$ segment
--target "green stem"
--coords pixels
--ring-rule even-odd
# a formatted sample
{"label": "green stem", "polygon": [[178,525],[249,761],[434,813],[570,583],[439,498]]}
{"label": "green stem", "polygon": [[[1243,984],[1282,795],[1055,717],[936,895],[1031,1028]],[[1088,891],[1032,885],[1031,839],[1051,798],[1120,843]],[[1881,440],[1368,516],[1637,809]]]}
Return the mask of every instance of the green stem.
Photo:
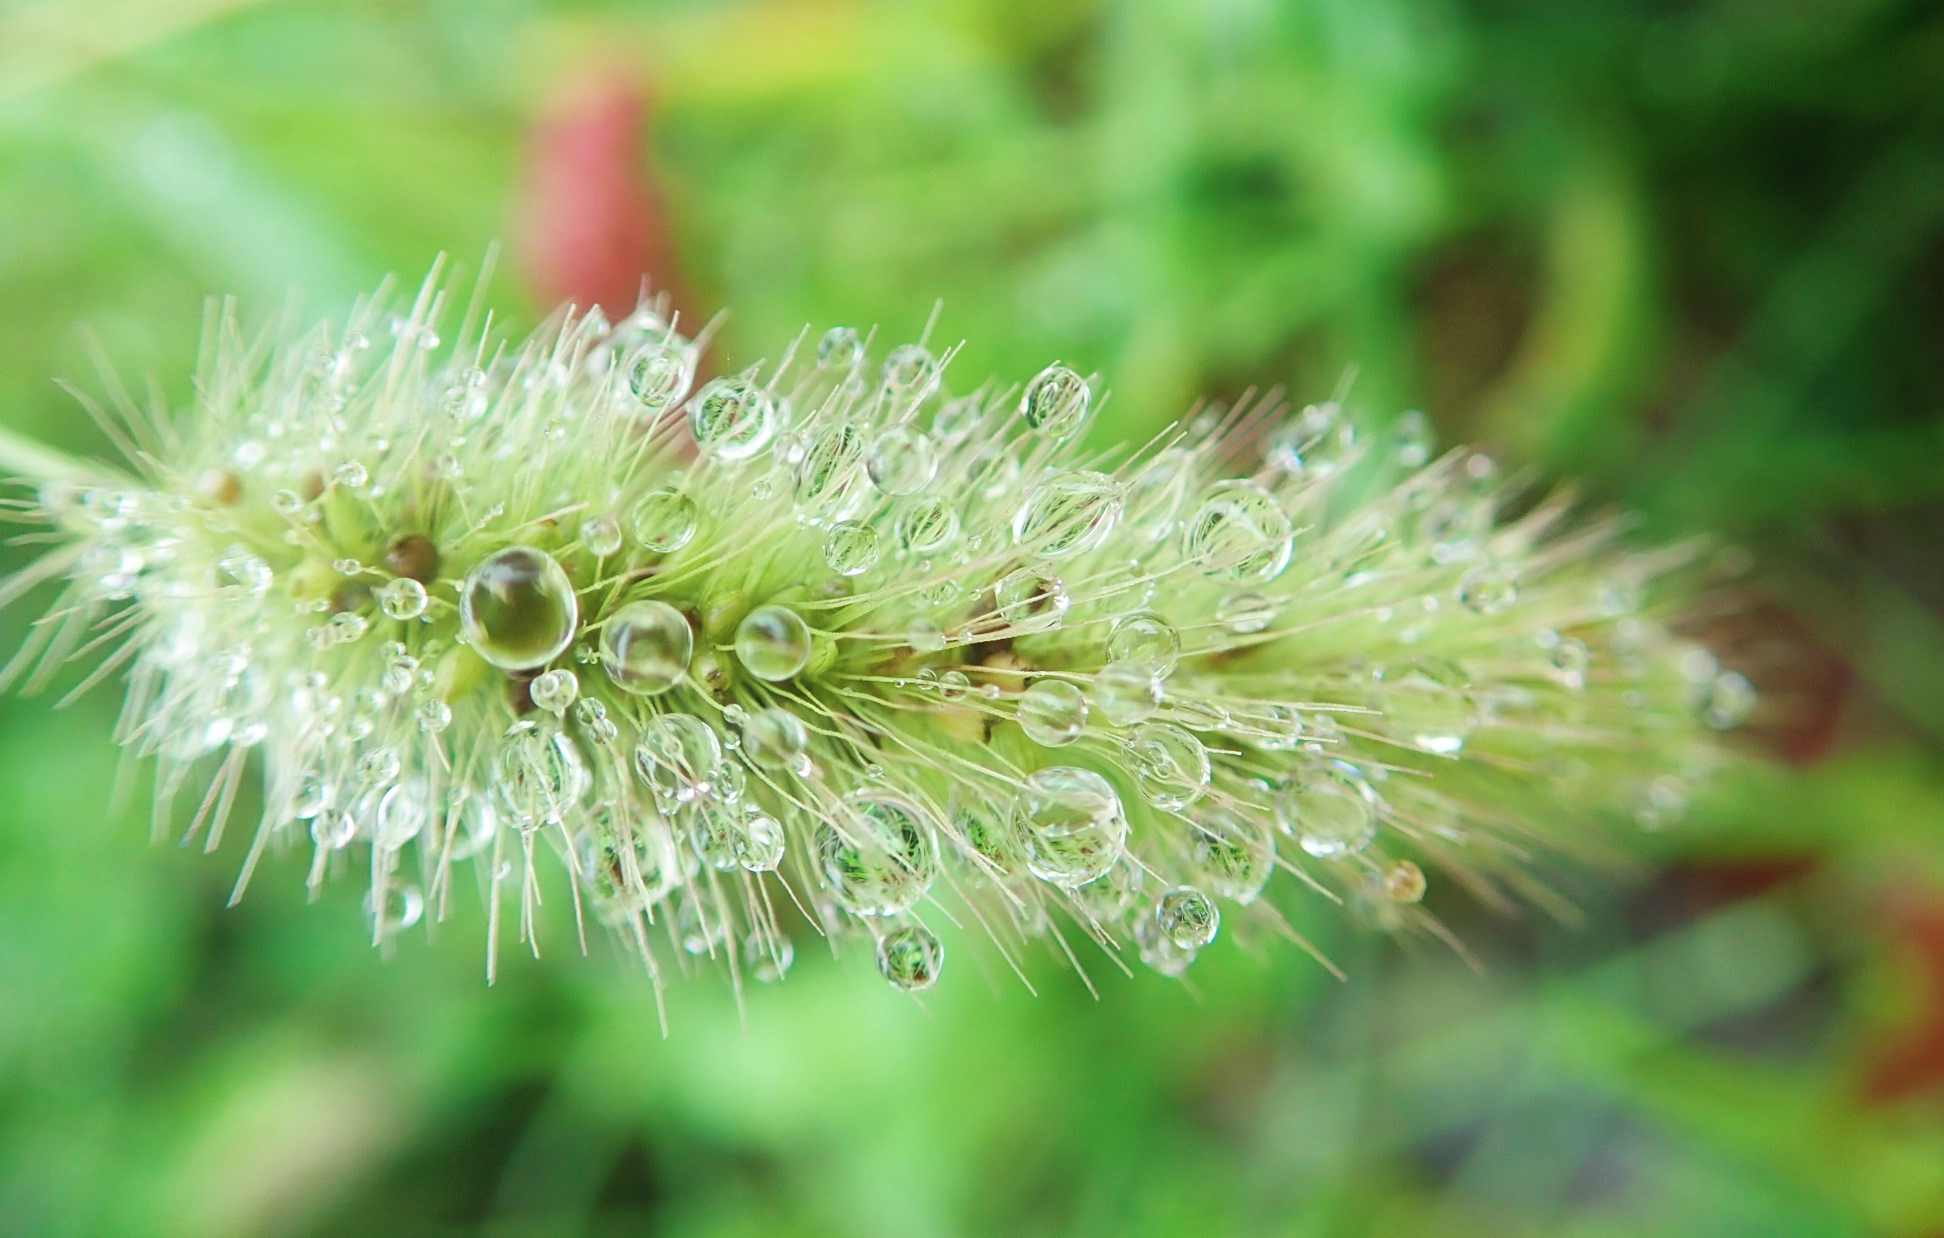
{"label": "green stem", "polygon": [[104,478],[103,469],[0,427],[0,470],[30,482],[69,481],[84,483],[100,483]]}

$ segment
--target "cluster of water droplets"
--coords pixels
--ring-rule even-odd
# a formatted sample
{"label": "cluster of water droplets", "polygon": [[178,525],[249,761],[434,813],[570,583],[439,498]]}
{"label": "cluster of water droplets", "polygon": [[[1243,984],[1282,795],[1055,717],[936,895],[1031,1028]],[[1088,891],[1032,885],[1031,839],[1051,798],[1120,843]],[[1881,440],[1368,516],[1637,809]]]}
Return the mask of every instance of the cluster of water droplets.
{"label": "cluster of water droplets", "polygon": [[942,974],[941,922],[977,922],[1009,963],[1042,939],[1076,961],[1063,926],[1175,976],[1223,932],[1289,936],[1280,899],[1331,898],[1379,925],[1427,927],[1425,867],[1498,880],[1522,845],[1565,845],[1596,804],[1655,829],[1675,822],[1710,760],[1705,731],[1736,726],[1756,705],[1749,682],[1657,621],[1651,594],[1682,556],[1620,552],[1555,502],[1524,496],[1478,454],[1435,455],[1421,414],[1372,433],[1333,402],[1291,412],[1265,401],[1207,413],[1136,453],[1088,454],[1079,443],[1100,401],[1098,380],[1057,362],[1017,387],[952,388],[945,353],[921,340],[883,351],[847,327],[801,341],[776,365],[703,379],[700,347],[652,304],[621,323],[566,315],[522,348],[505,349],[470,319],[441,352],[439,291],[432,283],[403,314],[369,303],[347,329],[251,347],[223,323],[194,418],[146,430],[149,473],[114,485],[44,487],[38,507],[68,538],[22,585],[65,575],[69,591],[15,665],[52,665],[109,630],[132,685],[121,739],[161,759],[156,814],[164,821],[193,771],[216,766],[190,827],[216,845],[248,753],[261,753],[267,792],[243,876],[269,851],[308,846],[314,886],[340,870],[372,873],[367,909],[377,941],[447,912],[460,872],[474,874],[497,940],[505,906],[537,946],[546,892],[561,888],[637,951],[659,983],[666,960],[714,959],[737,979],[782,977],[806,935],[864,944],[890,984],[921,992]]}

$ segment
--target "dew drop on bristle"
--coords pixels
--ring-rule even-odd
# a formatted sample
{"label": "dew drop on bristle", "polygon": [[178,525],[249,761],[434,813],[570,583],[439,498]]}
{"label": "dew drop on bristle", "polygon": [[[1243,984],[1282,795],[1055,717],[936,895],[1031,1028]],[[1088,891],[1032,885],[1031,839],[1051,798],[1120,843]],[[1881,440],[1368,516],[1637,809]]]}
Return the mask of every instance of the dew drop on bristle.
{"label": "dew drop on bristle", "polygon": [[665,554],[680,550],[692,540],[698,530],[700,518],[697,506],[691,497],[680,489],[662,487],[651,491],[638,500],[630,514],[630,526],[636,538],[644,548],[652,552]]}
{"label": "dew drop on bristle", "polygon": [[941,498],[920,498],[914,500],[900,512],[896,519],[895,532],[900,544],[911,554],[921,556],[935,553],[950,544],[959,535],[960,523],[956,510]]}
{"label": "dew drop on bristle", "polygon": [[502,669],[516,671],[538,667],[560,655],[572,641],[579,618],[578,600],[569,577],[559,563],[542,551],[524,546],[511,546],[485,558],[468,573],[460,589],[462,638],[485,660]]}
{"label": "dew drop on bristle", "polygon": [[770,816],[758,814],[745,819],[733,842],[736,860],[746,871],[758,873],[775,871],[780,865],[786,852],[786,836],[780,823]]}
{"label": "dew drop on bristle", "polygon": [[1111,533],[1122,511],[1123,495],[1119,483],[1103,473],[1080,471],[1056,473],[1033,486],[1010,522],[1015,545],[1046,558],[1061,558],[1095,548]]}
{"label": "dew drop on bristle", "polygon": [[685,712],[655,715],[642,726],[634,760],[639,778],[666,804],[686,803],[709,793],[723,761],[720,739],[703,720]]}
{"label": "dew drop on bristle", "polygon": [[1018,701],[1017,719],[1021,728],[1034,742],[1047,747],[1060,747],[1076,742],[1084,733],[1089,707],[1085,696],[1079,688],[1064,680],[1042,679],[1026,689]]}
{"label": "dew drop on bristle", "polygon": [[1156,919],[1163,933],[1179,948],[1192,951],[1210,944],[1219,931],[1220,915],[1215,903],[1202,891],[1189,887],[1177,887],[1163,895],[1156,909]]}
{"label": "dew drop on bristle", "polygon": [[863,791],[848,796],[839,807],[835,821],[817,826],[816,847],[820,871],[834,899],[847,910],[866,916],[892,915],[911,909],[928,892],[936,876],[937,862],[932,827],[918,807],[899,796]]}
{"label": "dew drop on bristle", "polygon": [[796,468],[794,498],[799,507],[810,510],[835,502],[849,493],[863,470],[864,442],[862,431],[855,425],[839,422],[822,427],[811,437]]}
{"label": "dew drop on bristle", "polygon": [[885,935],[878,943],[877,960],[879,971],[892,986],[907,992],[920,992],[930,988],[937,982],[945,954],[942,943],[932,931],[922,926],[913,925],[897,929]]}
{"label": "dew drop on bristle", "polygon": [[794,610],[782,605],[767,605],[752,611],[738,627],[735,639],[735,651],[738,659],[751,675],[768,682],[778,682],[795,676],[808,664],[812,651],[812,635],[807,624]]}
{"label": "dew drop on bristle", "polygon": [[1149,722],[1136,727],[1128,741],[1133,768],[1143,793],[1151,805],[1167,811],[1178,811],[1202,797],[1212,776],[1212,764],[1206,747],[1192,732],[1168,723]]}
{"label": "dew drop on bristle", "polygon": [[912,400],[921,399],[935,387],[939,378],[939,368],[936,358],[923,345],[905,344],[894,348],[887,357],[884,367],[884,381],[889,388]]}
{"label": "dew drop on bristle", "polygon": [[1124,616],[1114,623],[1106,643],[1106,653],[1110,661],[1147,663],[1156,677],[1165,678],[1174,670],[1182,644],[1178,632],[1159,616],[1151,612],[1142,611]]}
{"label": "dew drop on bristle", "polygon": [[1028,868],[1043,880],[1070,889],[1085,885],[1106,873],[1124,853],[1128,828],[1119,798],[1107,781],[1094,771],[1072,767],[1050,767],[1029,775],[1021,798],[1019,822]]}
{"label": "dew drop on bristle", "polygon": [[1278,615],[1278,606],[1271,600],[1261,594],[1246,592],[1226,596],[1217,605],[1216,620],[1237,635],[1253,635],[1268,629]]}
{"label": "dew drop on bristle", "polygon": [[588,552],[598,557],[605,557],[615,554],[621,549],[623,542],[622,530],[618,521],[608,516],[595,516],[584,520],[580,527],[580,543]]}
{"label": "dew drop on bristle", "polygon": [[919,431],[900,426],[884,430],[870,446],[867,462],[868,475],[875,486],[886,495],[903,496],[915,494],[930,484],[938,471],[938,455],[930,437]]}
{"label": "dew drop on bristle", "polygon": [[1499,615],[1518,601],[1519,587],[1516,573],[1501,565],[1485,565],[1472,570],[1463,577],[1458,588],[1458,599],[1463,606],[1475,613],[1483,615]]}
{"label": "dew drop on bristle", "polygon": [[693,656],[693,630],[685,617],[672,606],[656,600],[643,600],[627,604],[609,616],[601,630],[600,659],[603,668],[616,687],[638,695],[653,696],[667,691],[683,680]]}
{"label": "dew drop on bristle", "polygon": [[1150,662],[1111,662],[1094,676],[1090,694],[1094,704],[1111,725],[1122,727],[1132,726],[1145,721],[1157,712],[1162,698],[1162,686]]}
{"label": "dew drop on bristle", "polygon": [[1274,807],[1280,829],[1294,838],[1306,853],[1317,858],[1335,859],[1359,852],[1374,839],[1377,827],[1376,794],[1362,775],[1343,762],[1334,761],[1306,771],[1277,796]]}
{"label": "dew drop on bristle", "polygon": [[692,436],[704,451],[723,460],[738,461],[752,457],[766,446],[776,429],[776,406],[772,396],[744,378],[712,379],[688,403],[688,413]]}
{"label": "dew drop on bristle", "polygon": [[863,357],[864,347],[858,331],[849,327],[833,327],[826,331],[819,341],[816,352],[816,362],[819,368],[828,371],[847,371],[856,365]]}
{"label": "dew drop on bristle", "polygon": [[1051,439],[1060,440],[1070,437],[1083,426],[1091,407],[1091,388],[1085,378],[1066,366],[1055,364],[1040,372],[1027,386],[1021,398],[1020,412],[1030,428]]}
{"label": "dew drop on bristle", "polygon": [[995,601],[1000,617],[1018,633],[1044,632],[1058,626],[1070,606],[1070,601],[1061,578],[1050,570],[1035,566],[1015,570],[998,581],[994,588]]}
{"label": "dew drop on bristle", "polygon": [[1195,869],[1217,895],[1245,904],[1257,898],[1275,871],[1275,844],[1266,825],[1229,806],[1218,805],[1197,810],[1190,834],[1191,854]]}
{"label": "dew drop on bristle", "polygon": [[588,788],[591,779],[575,742],[557,727],[529,719],[514,723],[504,736],[495,757],[493,786],[501,805],[518,826],[529,830],[556,819],[580,800]]}
{"label": "dew drop on bristle", "polygon": [[1426,752],[1451,757],[1461,751],[1476,722],[1476,705],[1471,695],[1469,678],[1458,665],[1441,659],[1425,658],[1386,668],[1381,675],[1382,704],[1386,725],[1394,736]]}
{"label": "dew drop on bristle", "polygon": [[423,584],[411,577],[396,577],[378,588],[377,597],[381,609],[387,617],[400,621],[419,618],[427,609],[429,602],[428,594]]}
{"label": "dew drop on bristle", "polygon": [[794,714],[780,706],[757,711],[749,716],[744,726],[742,740],[744,755],[758,766],[770,769],[792,768],[808,749],[810,738],[808,727]]}
{"label": "dew drop on bristle", "polygon": [[841,576],[850,577],[862,575],[876,566],[880,556],[880,540],[876,532],[868,525],[850,521],[840,521],[833,524],[826,533],[823,549],[824,558],[829,567]]}
{"label": "dew drop on bristle", "polygon": [[692,346],[670,342],[649,342],[626,361],[626,378],[630,392],[643,411],[653,416],[678,403],[687,394],[694,377],[696,357]]}
{"label": "dew drop on bristle", "polygon": [[1268,581],[1282,574],[1291,559],[1294,536],[1293,524],[1273,494],[1252,481],[1230,480],[1211,485],[1181,533],[1183,554],[1211,579],[1226,581]]}
{"label": "dew drop on bristle", "polygon": [[568,708],[572,706],[579,694],[579,681],[573,671],[555,668],[536,677],[529,686],[529,695],[535,707],[558,717],[564,716]]}

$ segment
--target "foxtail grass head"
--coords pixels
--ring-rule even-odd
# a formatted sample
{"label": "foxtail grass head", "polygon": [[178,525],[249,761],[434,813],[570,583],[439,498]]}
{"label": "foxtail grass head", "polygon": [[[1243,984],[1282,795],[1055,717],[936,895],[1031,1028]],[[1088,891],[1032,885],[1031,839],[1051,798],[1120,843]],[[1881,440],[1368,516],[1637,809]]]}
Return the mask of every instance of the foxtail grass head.
{"label": "foxtail grass head", "polygon": [[1621,548],[1614,527],[1507,480],[1484,454],[1434,453],[1420,415],[1370,435],[1334,401],[1292,411],[1269,399],[1208,410],[1143,447],[1095,452],[1081,443],[1100,402],[1097,380],[1055,363],[1020,385],[957,386],[928,341],[881,349],[844,327],[801,340],[775,363],[703,380],[698,346],[651,304],[619,324],[569,312],[517,347],[467,317],[447,340],[436,282],[408,306],[366,302],[345,327],[244,337],[227,311],[213,318],[193,410],[102,415],[128,457],[123,468],[60,464],[15,444],[3,453],[37,485],[23,513],[52,526],[57,542],[8,592],[60,577],[66,588],[8,671],[37,682],[72,654],[106,649],[96,673],[129,681],[120,741],[156,760],[156,819],[216,843],[247,769],[261,770],[263,799],[237,893],[267,855],[305,855],[310,884],[366,875],[377,941],[482,900],[495,937],[516,908],[521,937],[537,941],[536,903],[558,892],[636,951],[659,983],[672,961],[771,981],[812,937],[863,949],[893,986],[923,991],[944,972],[943,920],[1017,965],[1035,942],[1082,966],[1091,946],[1174,976],[1235,925],[1290,934],[1277,905],[1323,899],[1391,930],[1440,932],[1419,901],[1444,876],[1484,894],[1544,895],[1520,865],[1535,850],[1583,850],[1611,826],[1672,822],[1712,759],[1711,731],[1736,724],[1753,703],[1747,683],[1668,630],[1666,575],[1691,555]]}

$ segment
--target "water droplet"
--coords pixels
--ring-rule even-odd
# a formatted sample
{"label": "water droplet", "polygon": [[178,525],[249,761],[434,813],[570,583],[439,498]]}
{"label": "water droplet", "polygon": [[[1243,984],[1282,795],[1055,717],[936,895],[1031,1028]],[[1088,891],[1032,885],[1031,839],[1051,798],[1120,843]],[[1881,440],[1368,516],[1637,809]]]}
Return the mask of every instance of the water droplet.
{"label": "water droplet", "polygon": [[693,381],[697,357],[693,348],[672,338],[665,341],[652,342],[639,349],[626,363],[626,378],[630,392],[648,413],[657,414],[679,402],[687,393]]}
{"label": "water droplet", "polygon": [[863,467],[864,442],[862,431],[848,422],[823,425],[810,441],[796,469],[794,492],[799,507],[813,508],[834,502],[849,493]]}
{"label": "water droplet", "polygon": [[1469,679],[1455,663],[1427,657],[1384,669],[1380,678],[1382,710],[1390,733],[1426,752],[1450,757],[1459,753],[1476,723],[1476,707],[1471,696]]}
{"label": "water droplet", "polygon": [[340,850],[349,845],[356,835],[357,823],[349,813],[330,811],[323,811],[311,819],[310,833],[314,843],[327,850]]}
{"label": "water droplet", "polygon": [[1027,778],[1020,806],[1020,829],[1029,870],[1043,880],[1072,890],[1105,874],[1124,853],[1128,827],[1120,802],[1111,785],[1094,771],[1071,767],[1053,767],[1037,771]]}
{"label": "water droplet", "polygon": [[748,759],[760,767],[775,769],[791,767],[808,748],[810,740],[808,728],[795,714],[780,706],[758,710],[748,718],[743,731],[743,750]]}
{"label": "water droplet", "polygon": [[907,627],[906,642],[914,651],[922,653],[935,653],[943,650],[947,642],[946,634],[940,626],[931,620],[922,617],[912,621]]}
{"label": "water droplet", "polygon": [[1055,363],[1041,371],[1027,386],[1021,398],[1020,412],[1030,427],[1051,439],[1061,440],[1071,436],[1080,429],[1090,410],[1091,390],[1087,381],[1070,368]]}
{"label": "water droplet", "polygon": [[744,950],[745,972],[758,981],[767,984],[777,983],[786,976],[794,960],[794,946],[787,936],[752,933],[745,940]]}
{"label": "water droplet", "polygon": [[606,557],[619,551],[622,545],[622,531],[618,521],[608,516],[596,516],[584,520],[580,527],[580,540],[583,547],[598,557]]}
{"label": "water droplet", "polygon": [[1097,472],[1069,471],[1054,474],[1035,485],[1016,511],[1010,526],[1015,544],[1044,558],[1060,558],[1095,548],[1106,539],[1122,512],[1123,494],[1115,479]]}
{"label": "water droplet", "polygon": [[1392,450],[1397,463],[1407,469],[1419,469],[1429,462],[1436,443],[1435,430],[1427,416],[1420,410],[1407,410],[1398,417],[1391,429]]}
{"label": "water droplet", "polygon": [[1518,577],[1511,569],[1498,565],[1485,565],[1470,570],[1460,582],[1457,595],[1461,604],[1477,614],[1494,615],[1501,613],[1517,601],[1519,594]]}
{"label": "water droplet", "polygon": [[649,492],[636,503],[630,515],[630,523],[635,536],[644,548],[655,553],[671,553],[687,545],[694,537],[699,526],[699,511],[694,501],[683,491],[670,487],[663,487]]}
{"label": "water droplet", "polygon": [[686,618],[672,606],[656,600],[643,600],[627,604],[608,618],[601,631],[600,654],[602,667],[618,688],[647,697],[665,692],[681,681],[688,669],[693,653],[693,632]]}
{"label": "water droplet", "polygon": [[808,664],[812,651],[812,634],[807,624],[794,610],[782,605],[766,605],[751,612],[738,627],[735,640],[735,651],[742,665],[755,677],[770,682],[778,682],[795,676]]}
{"label": "water droplet", "polygon": [[714,731],[698,717],[684,713],[655,715],[642,726],[634,760],[638,776],[666,803],[685,803],[707,793],[723,760],[720,742]]}
{"label": "water droplet", "polygon": [[1228,581],[1267,581],[1280,575],[1290,561],[1294,536],[1293,524],[1275,497],[1261,486],[1247,480],[1228,480],[1212,485],[1182,530],[1183,556],[1198,565],[1205,577]]}
{"label": "water droplet", "polygon": [[1272,435],[1267,455],[1270,463],[1288,472],[1319,477],[1329,475],[1340,466],[1354,440],[1353,430],[1335,402],[1308,406]]}
{"label": "water droplet", "polygon": [[888,356],[884,368],[884,380],[887,386],[900,393],[907,395],[914,403],[928,395],[939,379],[938,363],[929,350],[919,344],[905,344],[894,348]]}
{"label": "water droplet", "polygon": [[1207,945],[1216,938],[1220,921],[1219,911],[1213,901],[1204,893],[1192,887],[1183,886],[1169,891],[1161,897],[1156,912],[1156,920],[1163,933],[1181,949],[1193,951]]}
{"label": "water droplet", "polygon": [[1108,660],[1115,662],[1141,662],[1150,665],[1154,676],[1164,678],[1172,672],[1177,662],[1181,643],[1177,631],[1158,615],[1145,611],[1139,611],[1122,617],[1113,625],[1107,641],[1106,649]]}
{"label": "water droplet", "polygon": [[1254,901],[1274,873],[1274,842],[1266,826],[1227,806],[1218,805],[1200,812],[1192,827],[1190,837],[1194,865],[1217,894],[1244,904]]}
{"label": "water droplet", "polygon": [[352,461],[339,465],[334,474],[336,482],[348,488],[355,489],[363,489],[369,483],[369,472],[362,463]]}
{"label": "water droplet", "polygon": [[968,787],[954,789],[951,802],[952,822],[959,838],[1001,874],[1011,874],[1023,863],[1019,840],[1008,810]]}
{"label": "water droplet", "polygon": [[218,563],[217,587],[238,596],[263,597],[274,583],[274,574],[269,564],[259,557],[240,547],[232,547]]}
{"label": "water droplet", "polygon": [[902,510],[896,519],[895,530],[899,542],[908,551],[917,556],[929,555],[948,545],[959,533],[959,519],[955,510],[940,498],[917,499]]}
{"label": "water droplet", "polygon": [[900,426],[884,430],[871,446],[867,466],[870,479],[885,494],[899,496],[915,494],[931,483],[939,469],[936,449],[928,435]]}
{"label": "water droplet", "polygon": [[1346,762],[1333,761],[1306,771],[1278,795],[1274,808],[1280,829],[1292,836],[1309,855],[1333,860],[1361,851],[1376,835],[1377,796],[1364,777]]}
{"label": "water droplet", "polygon": [[938,689],[941,699],[950,702],[961,700],[967,695],[971,686],[969,678],[962,671],[948,670],[939,676]]}
{"label": "water droplet", "polygon": [[1401,904],[1413,904],[1421,901],[1427,891],[1427,882],[1424,874],[1418,865],[1408,860],[1400,860],[1387,869],[1382,878],[1382,884],[1385,894],[1391,901]]}
{"label": "water droplet", "polygon": [[1070,601],[1060,577],[1046,568],[1032,566],[1015,570],[999,580],[994,587],[995,602],[1001,618],[1018,633],[1032,633],[1046,631],[1058,626],[1070,606]]}
{"label": "water droplet", "polygon": [[514,723],[507,731],[495,755],[493,789],[508,814],[521,828],[531,830],[548,821],[556,820],[583,796],[591,782],[584,760],[572,739],[557,727],[528,719]]}
{"label": "water droplet", "polygon": [[336,797],[336,788],[334,784],[313,773],[304,776],[292,798],[291,805],[291,815],[297,820],[312,820],[330,808]]}
{"label": "water droplet", "polygon": [[570,669],[554,669],[538,676],[529,684],[529,696],[535,706],[558,717],[562,717],[579,695],[579,684],[577,676]]}
{"label": "water droplet", "polygon": [[1585,643],[1575,638],[1564,637],[1548,632],[1552,639],[1543,643],[1548,646],[1548,659],[1552,677],[1563,686],[1575,691],[1583,690],[1591,663],[1591,653]]}
{"label": "water droplet", "polygon": [[833,327],[824,333],[817,346],[816,361],[819,368],[826,370],[849,370],[863,357],[863,343],[857,330],[849,327]]}
{"label": "water droplet", "polygon": [[429,818],[428,792],[423,782],[413,780],[392,785],[379,800],[373,841],[375,846],[384,851],[397,851],[421,833]]}
{"label": "water droplet", "polygon": [[1134,932],[1135,942],[1142,961],[1157,972],[1172,977],[1179,977],[1194,962],[1196,951],[1184,948],[1172,939],[1162,927],[1157,916],[1145,914],[1136,921]]}
{"label": "water droplet", "polygon": [[568,575],[552,557],[532,547],[511,546],[486,557],[467,574],[461,588],[461,636],[483,659],[502,669],[516,671],[539,667],[563,653],[572,640],[579,616],[578,600]]}
{"label": "water droplet", "polygon": [[1202,796],[1212,776],[1211,761],[1205,745],[1192,733],[1172,724],[1148,722],[1136,728],[1128,740],[1133,770],[1147,799],[1157,808],[1173,812],[1184,808]]}
{"label": "water droplet", "polygon": [[385,745],[370,750],[361,755],[354,768],[359,781],[368,786],[381,785],[395,780],[400,772],[401,762],[396,750]]}
{"label": "water droplet", "polygon": [[1752,682],[1739,672],[1729,671],[1718,675],[1705,687],[1700,704],[1700,712],[1707,725],[1716,730],[1731,730],[1741,725],[1752,713],[1757,703],[1757,694]]}
{"label": "water droplet", "polygon": [[1092,700],[1107,720],[1115,726],[1126,727],[1145,721],[1158,710],[1162,694],[1161,684],[1149,662],[1111,662],[1094,676],[1091,693]]}
{"label": "water droplet", "polygon": [[1087,699],[1079,688],[1065,680],[1041,679],[1026,689],[1018,701],[1017,721],[1028,737],[1045,747],[1059,747],[1074,743],[1083,735],[1088,711]]}
{"label": "water droplet", "polygon": [[782,826],[772,817],[760,814],[746,819],[734,839],[736,861],[746,870],[752,872],[769,872],[777,869],[785,855],[786,837]]}
{"label": "water droplet", "polygon": [[880,556],[880,542],[877,533],[868,525],[851,521],[840,521],[833,524],[826,533],[823,550],[825,560],[831,569],[846,577],[860,576],[876,566]]}
{"label": "water droplet", "polygon": [[1276,619],[1279,607],[1270,599],[1257,593],[1241,593],[1223,597],[1216,610],[1216,619],[1237,635],[1253,635],[1267,629]]}
{"label": "water droplet", "polygon": [[937,864],[931,824],[917,806],[899,796],[873,791],[853,793],[844,800],[834,821],[818,825],[816,843],[819,866],[832,895],[839,904],[859,915],[890,915],[908,910],[926,894],[935,879]]}
{"label": "water droplet", "polygon": [[677,914],[675,925],[675,934],[683,950],[691,956],[708,956],[727,941],[728,929],[723,914],[712,900],[698,893],[683,902]]}
{"label": "water droplet", "polygon": [[755,455],[767,445],[776,427],[776,407],[773,397],[744,378],[723,378],[710,381],[688,404],[688,414],[693,437],[703,450],[724,460],[739,461]]}
{"label": "water droplet", "polygon": [[341,611],[332,616],[329,625],[333,643],[346,644],[354,642],[361,638],[369,629],[370,624],[363,614],[353,611]]}
{"label": "water droplet", "polygon": [[377,595],[380,607],[385,615],[396,620],[409,620],[417,618],[424,613],[428,605],[428,594],[423,584],[409,577],[397,577],[378,588]]}
{"label": "water droplet", "polygon": [[944,958],[944,947],[936,934],[922,926],[912,925],[897,929],[887,934],[877,943],[877,962],[879,971],[890,984],[907,992],[921,992],[933,986],[938,978]]}
{"label": "water droplet", "polygon": [[429,734],[439,734],[450,726],[452,719],[452,709],[443,701],[434,699],[423,702],[416,711],[417,725],[422,732]]}

